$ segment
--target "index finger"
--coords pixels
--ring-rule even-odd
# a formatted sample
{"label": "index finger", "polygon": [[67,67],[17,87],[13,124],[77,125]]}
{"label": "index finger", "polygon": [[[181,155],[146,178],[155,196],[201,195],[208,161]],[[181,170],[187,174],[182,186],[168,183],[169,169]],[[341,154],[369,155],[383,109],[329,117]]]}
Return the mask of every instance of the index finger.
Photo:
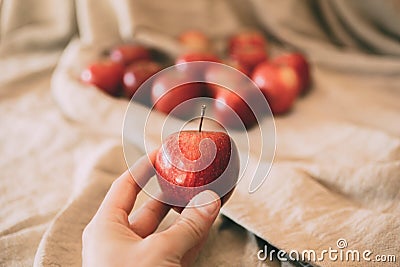
{"label": "index finger", "polygon": [[136,200],[137,195],[141,190],[140,185],[145,185],[150,178],[155,174],[154,166],[153,165],[157,151],[157,149],[148,155],[142,156],[136,163],[113,182],[96,215],[96,217],[103,217],[109,219],[116,219],[120,222],[128,224],[128,216],[132,209]]}

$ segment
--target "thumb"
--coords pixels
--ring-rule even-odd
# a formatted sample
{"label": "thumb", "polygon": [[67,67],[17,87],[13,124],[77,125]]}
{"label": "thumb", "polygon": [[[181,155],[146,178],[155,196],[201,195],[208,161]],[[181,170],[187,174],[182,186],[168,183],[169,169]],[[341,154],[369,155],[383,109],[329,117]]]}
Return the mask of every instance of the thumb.
{"label": "thumb", "polygon": [[220,197],[215,193],[208,190],[200,193],[193,198],[177,220],[170,228],[163,232],[167,240],[170,240],[171,247],[173,247],[178,256],[182,257],[192,248],[198,244],[207,237],[209,231],[219,212],[221,205]]}

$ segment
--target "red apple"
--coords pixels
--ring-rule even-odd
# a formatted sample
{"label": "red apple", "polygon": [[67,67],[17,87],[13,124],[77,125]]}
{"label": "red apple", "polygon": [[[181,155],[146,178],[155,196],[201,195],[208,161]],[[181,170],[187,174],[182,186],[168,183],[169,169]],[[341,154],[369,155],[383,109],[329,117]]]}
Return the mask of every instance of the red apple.
{"label": "red apple", "polygon": [[230,54],[231,58],[235,60],[246,69],[250,72],[260,63],[266,61],[268,57],[266,50],[263,48],[247,45],[249,46],[243,46],[239,48],[234,49]]}
{"label": "red apple", "polygon": [[151,97],[155,109],[165,113],[166,114],[170,114],[173,109],[179,105],[180,105],[179,109],[172,114],[182,118],[190,117],[193,111],[191,105],[183,103],[190,99],[203,96],[205,93],[204,84],[196,82],[193,82],[193,76],[186,72],[182,71],[175,71],[173,72],[169,72],[161,73],[155,80],[152,86]]}
{"label": "red apple", "polygon": [[217,193],[221,197],[222,203],[226,202],[233,190],[238,178],[240,166],[238,152],[235,143],[226,132],[222,131],[191,130],[178,132],[171,135],[166,138],[158,152],[155,162],[155,167],[157,179],[166,201],[172,205],[179,207],[186,206],[189,201],[197,194],[205,190],[211,190]]}
{"label": "red apple", "polygon": [[205,65],[195,65],[197,66],[189,65],[184,64],[186,63],[198,61],[213,62],[220,62],[220,60],[214,53],[208,52],[190,52],[188,53],[182,54],[181,56],[176,59],[176,64],[180,64],[178,67],[178,69],[186,72],[191,74],[192,75],[194,79],[201,80],[203,79],[203,77],[205,69]]}
{"label": "red apple", "polygon": [[281,114],[290,110],[299,92],[300,82],[296,73],[291,67],[276,65],[265,62],[256,67],[253,73],[252,78],[255,83],[261,90],[269,104],[271,109],[274,114]]}
{"label": "red apple", "polygon": [[188,30],[179,35],[179,39],[180,43],[185,47],[187,51],[199,52],[204,51],[209,51],[210,49],[210,42],[208,38],[203,32],[196,30]]}
{"label": "red apple", "polygon": [[216,62],[220,62],[220,59],[214,53],[210,52],[191,52],[183,54],[176,59],[176,64],[191,62],[196,61],[205,61]]}
{"label": "red apple", "polygon": [[273,59],[272,62],[274,64],[279,64],[277,65],[292,67],[295,71],[298,76],[300,83],[300,93],[302,94],[306,92],[310,85],[310,74],[309,65],[306,59],[303,54],[297,53],[289,53],[291,54],[287,54],[279,56]]}
{"label": "red apple", "polygon": [[[243,96],[243,92],[241,95],[222,87],[216,86],[216,92],[214,96],[216,100],[214,103],[215,116],[216,120],[224,126],[228,128],[235,129],[243,129],[243,125],[247,129],[248,129],[255,125],[257,122],[256,116],[251,108],[255,108],[248,101],[250,98],[252,103],[255,103],[257,99],[256,95],[251,96],[250,94],[247,96]],[[232,112],[236,113],[238,117],[234,116]]]}
{"label": "red apple", "polygon": [[236,69],[246,75],[249,76],[251,75],[251,71],[245,66],[238,61],[239,60],[231,59],[227,59],[222,62],[227,65]]}
{"label": "red apple", "polygon": [[236,34],[230,38],[228,46],[229,51],[232,52],[237,49],[241,49],[242,47],[249,46],[255,47],[259,48],[263,50],[266,50],[267,42],[263,35],[259,32],[254,30],[247,30],[249,31],[244,31]]}
{"label": "red apple", "polygon": [[[131,98],[137,91],[140,86],[149,78],[161,70],[162,68],[158,63],[151,61],[137,61],[139,62],[132,63],[125,71],[123,78],[123,85],[124,93],[126,97]],[[150,101],[150,96],[151,92],[148,90],[141,89],[135,97],[135,100],[139,100],[140,102],[147,103]]]}
{"label": "red apple", "polygon": [[[213,64],[206,68],[204,75],[204,80],[207,84],[207,86],[209,91],[208,95],[214,96],[217,90],[220,86],[231,88],[236,88],[238,84],[242,82],[246,78],[238,72],[236,72],[227,67],[226,68],[222,66]],[[219,86],[213,86],[217,84]]]}
{"label": "red apple", "polygon": [[140,45],[132,44],[123,44],[112,49],[110,53],[110,59],[113,61],[121,63],[125,65],[129,65],[135,61],[142,60],[146,60],[150,59],[151,55],[150,50],[145,47]]}
{"label": "red apple", "polygon": [[259,95],[254,90],[254,86],[249,79],[242,74],[233,70],[215,65],[213,65],[208,67],[205,73],[205,78],[209,91],[210,96],[216,99],[214,103],[215,118],[225,127],[235,129],[241,129],[243,125],[247,128],[250,128],[257,123],[255,112],[258,112],[260,104]]}
{"label": "red apple", "polygon": [[81,80],[86,83],[97,86],[101,90],[111,95],[116,95],[120,87],[124,69],[123,65],[119,63],[108,60],[101,61],[95,62],[89,65],[81,74]]}

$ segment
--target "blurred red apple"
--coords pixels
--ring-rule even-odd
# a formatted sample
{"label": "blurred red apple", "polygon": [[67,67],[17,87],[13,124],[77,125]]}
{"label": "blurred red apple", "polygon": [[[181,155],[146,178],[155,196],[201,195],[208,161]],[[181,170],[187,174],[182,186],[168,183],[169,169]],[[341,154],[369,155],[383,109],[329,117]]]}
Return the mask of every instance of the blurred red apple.
{"label": "blurred red apple", "polygon": [[242,64],[237,60],[230,58],[231,59],[227,59],[222,62],[223,63],[238,70],[239,71],[248,76],[250,76],[251,72],[247,67]]}
{"label": "blurred red apple", "polygon": [[[248,101],[251,96],[243,97],[243,93],[240,95],[235,92],[229,90],[225,88],[216,86],[216,92],[214,96],[216,100],[214,103],[215,116],[216,120],[226,127],[233,129],[243,129],[243,125],[247,130],[253,126],[258,122],[255,115],[250,106]],[[236,113],[238,117],[232,116],[232,111]],[[252,102],[254,103],[256,99],[254,97]]]}
{"label": "blurred red apple", "polygon": [[242,67],[250,72],[252,72],[255,67],[260,63],[266,61],[268,57],[266,50],[262,48],[256,46],[252,46],[248,45],[249,46],[243,46],[239,48],[232,50],[230,55],[232,59],[236,60]]}
{"label": "blurred red apple", "polygon": [[229,41],[228,48],[229,52],[232,52],[237,49],[241,49],[243,47],[250,46],[259,48],[263,50],[267,50],[267,42],[263,35],[259,32],[254,30],[249,30],[241,32],[240,32],[231,37]]}
{"label": "blurred red apple", "polygon": [[176,64],[184,63],[188,62],[199,61],[201,61],[220,62],[220,59],[214,53],[210,52],[191,52],[183,54],[176,59]]}
{"label": "blurred red apple", "polygon": [[209,51],[210,49],[210,42],[208,38],[203,32],[196,30],[188,30],[179,35],[179,39],[180,43],[185,47],[187,51],[199,52],[203,51]]}
{"label": "blurred red apple", "polygon": [[285,113],[290,110],[293,105],[295,100],[298,95],[300,86],[300,82],[296,73],[291,67],[276,65],[266,62],[257,66],[252,75],[252,79],[261,90],[269,104],[271,109],[274,114],[280,114]]}
{"label": "blurred red apple", "polygon": [[193,76],[194,79],[199,80],[203,80],[204,71],[207,66],[206,64],[193,65],[189,64],[186,65],[185,63],[195,62],[199,61],[210,62],[220,62],[220,60],[214,53],[208,52],[190,52],[188,53],[182,54],[181,56],[176,59],[176,64],[180,64],[178,67],[178,69],[186,72]]}
{"label": "blurred red apple", "polygon": [[209,89],[209,95],[217,100],[214,103],[215,118],[225,127],[233,129],[239,129],[243,128],[243,124],[246,128],[250,128],[258,122],[254,113],[259,111],[259,95],[254,90],[254,86],[249,79],[239,72],[236,73],[232,70],[228,68],[224,68],[220,66],[213,65],[208,67],[205,73],[205,80]]}
{"label": "blurred red apple", "polygon": [[122,64],[108,60],[104,60],[102,61],[95,62],[86,67],[81,74],[81,80],[88,84],[94,85],[106,93],[114,96],[118,93],[121,83],[124,70],[124,66]]}
{"label": "blurred red apple", "polygon": [[205,190],[212,190],[220,196],[223,204],[228,199],[233,190],[238,178],[240,166],[238,152],[234,142],[224,130],[212,130],[210,131],[202,130],[200,126],[200,130],[191,130],[178,132],[171,135],[166,138],[156,157],[155,163],[156,175],[161,189],[167,201],[173,205],[181,207],[185,206],[195,195]]}
{"label": "blurred red apple", "polygon": [[[240,73],[230,69],[226,67],[226,68],[219,65],[213,65],[215,64],[207,66],[204,75],[204,80],[207,84],[208,91],[209,91],[208,95],[214,96],[217,90],[220,86],[231,88],[236,88],[238,83],[241,83],[244,78]],[[216,86],[213,85],[218,85]]]}
{"label": "blurred red apple", "polygon": [[306,59],[303,54],[297,53],[291,53],[289,54],[285,54],[277,57],[272,60],[272,63],[275,64],[282,66],[285,66],[293,68],[298,76],[300,83],[300,94],[302,94],[306,92],[310,85],[310,74],[309,65]]}
{"label": "blurred red apple", "polygon": [[[123,85],[124,93],[126,97],[131,98],[137,91],[140,86],[149,78],[161,70],[162,68],[158,63],[151,61],[137,61],[139,62],[132,63],[125,71],[123,78]],[[139,100],[141,102],[145,103],[149,103],[151,94],[150,90],[145,90],[146,88],[141,89],[143,90],[138,91],[138,95],[135,95],[135,100]]]}
{"label": "blurred red apple", "polygon": [[142,60],[146,60],[150,59],[151,55],[150,50],[143,46],[134,44],[124,44],[116,47],[111,50],[110,55],[110,59],[113,61],[121,63],[127,66],[135,61]]}
{"label": "blurred red apple", "polygon": [[193,82],[193,76],[189,73],[182,71],[175,71],[173,72],[168,72],[162,73],[153,81],[151,96],[155,109],[163,112],[166,114],[170,114],[173,109],[179,105],[180,105],[179,110],[175,111],[173,115],[183,118],[189,117],[193,112],[191,105],[185,104],[181,104],[190,99],[203,96],[205,93],[204,84],[196,82]]}

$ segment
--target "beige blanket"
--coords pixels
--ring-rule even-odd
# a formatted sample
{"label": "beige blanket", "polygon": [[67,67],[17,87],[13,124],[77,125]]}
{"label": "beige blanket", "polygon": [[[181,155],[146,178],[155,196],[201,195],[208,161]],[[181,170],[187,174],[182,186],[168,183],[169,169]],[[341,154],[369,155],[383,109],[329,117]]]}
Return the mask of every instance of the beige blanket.
{"label": "beige blanket", "polygon": [[[68,266],[80,264],[80,234],[100,202],[112,180],[125,169],[120,142],[121,126],[127,102],[110,98],[79,83],[76,78],[82,66],[99,55],[102,50],[117,42],[134,38],[149,45],[158,47],[173,55],[179,52],[179,47],[172,37],[186,28],[199,28],[211,35],[217,48],[226,36],[244,26],[258,26],[274,35],[278,42],[273,46],[281,49],[281,42],[304,50],[313,60],[314,88],[310,95],[299,100],[291,115],[276,119],[277,148],[274,166],[268,179],[256,193],[248,194],[248,180],[243,179],[222,213],[241,226],[221,217],[215,225],[205,248],[196,266],[253,266],[258,265],[273,266],[280,263],[260,262],[257,258],[258,246],[255,237],[242,227],[284,251],[313,249],[318,253],[330,247],[337,248],[336,240],[345,238],[349,249],[370,250],[375,254],[399,256],[400,125],[398,119],[400,108],[400,66],[398,37],[400,33],[397,13],[400,9],[399,1],[354,1],[350,4],[340,1],[328,1],[300,3],[296,1],[195,1],[188,3],[176,0],[155,5],[146,1],[77,1],[75,6],[71,2],[2,0],[0,28],[1,86],[0,122],[1,128],[1,146],[0,221],[0,265],[22,266],[34,264],[38,266],[57,265]],[[55,64],[61,50],[76,32],[79,28],[79,37],[69,43],[54,72],[50,70]],[[340,266],[344,262],[324,260],[313,264],[324,266]],[[345,266],[377,266],[379,263],[345,262]],[[138,145],[131,152],[138,156],[143,153]],[[163,227],[175,217],[171,212]],[[397,266],[391,262],[381,266]]]}

